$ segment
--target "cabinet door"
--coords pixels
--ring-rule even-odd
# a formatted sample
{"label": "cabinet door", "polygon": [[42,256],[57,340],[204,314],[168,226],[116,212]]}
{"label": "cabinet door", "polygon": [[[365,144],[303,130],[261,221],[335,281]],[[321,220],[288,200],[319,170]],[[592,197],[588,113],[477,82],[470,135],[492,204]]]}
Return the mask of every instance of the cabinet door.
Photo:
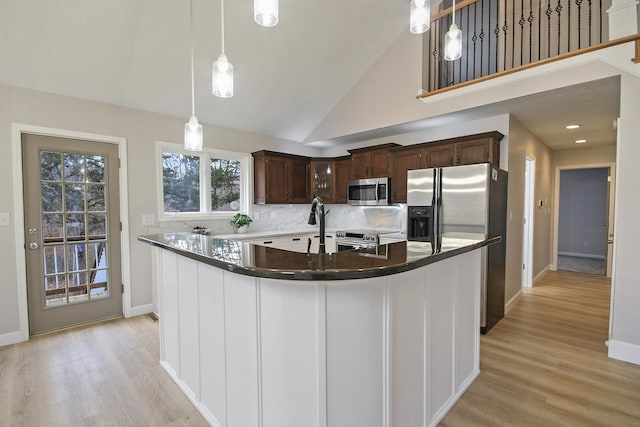
{"label": "cabinet door", "polygon": [[472,141],[457,143],[455,144],[456,158],[456,165],[464,165],[488,162],[489,160],[489,139],[484,139],[482,140]]}
{"label": "cabinet door", "polygon": [[287,173],[288,177],[287,185],[288,201],[290,203],[307,203],[311,201],[311,198],[309,194],[309,161],[300,159],[288,159],[288,169]]}
{"label": "cabinet door", "polygon": [[288,200],[287,195],[287,169],[288,159],[280,157],[270,156],[266,158],[265,165],[265,186],[266,191],[265,203],[287,203]]}
{"label": "cabinet door", "polygon": [[351,158],[335,161],[335,188],[333,200],[334,203],[347,203],[347,190],[348,182],[351,171]]}
{"label": "cabinet door", "polygon": [[391,156],[392,158],[392,173],[391,177],[392,193],[391,197],[393,203],[402,203],[406,202],[407,196],[407,170],[420,169],[420,161],[419,150],[415,149],[392,152]]}
{"label": "cabinet door", "polygon": [[352,155],[351,160],[351,170],[350,179],[356,179],[367,178],[369,170],[369,159],[370,157],[368,151],[363,153],[357,153]]}
{"label": "cabinet door", "polygon": [[370,157],[368,175],[370,177],[389,177],[389,150],[379,150],[377,151],[373,151],[370,153]]}
{"label": "cabinet door", "polygon": [[453,165],[454,155],[454,146],[451,144],[447,144],[445,145],[440,145],[428,148],[423,152],[423,162],[422,166],[425,168],[440,167],[444,167]]}

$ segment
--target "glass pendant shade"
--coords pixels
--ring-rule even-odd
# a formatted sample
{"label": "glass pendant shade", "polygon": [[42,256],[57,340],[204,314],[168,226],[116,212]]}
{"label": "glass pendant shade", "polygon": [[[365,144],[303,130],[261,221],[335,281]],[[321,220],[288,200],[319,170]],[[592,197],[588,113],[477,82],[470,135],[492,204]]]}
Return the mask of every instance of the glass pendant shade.
{"label": "glass pendant shade", "polygon": [[449,30],[445,35],[444,50],[444,59],[448,61],[453,61],[461,58],[462,50],[462,32],[455,23],[452,23]]}
{"label": "glass pendant shade", "polygon": [[278,0],[254,0],[254,19],[256,23],[262,26],[267,27],[271,27],[277,25],[278,21]]}
{"label": "glass pendant shade", "polygon": [[202,125],[199,124],[197,119],[193,114],[185,125],[185,137],[184,146],[186,150],[195,151],[201,151],[203,146],[203,130]]}
{"label": "glass pendant shade", "polygon": [[421,34],[429,30],[430,26],[430,5],[428,0],[411,0],[410,9],[410,32],[414,34]]}
{"label": "glass pendant shade", "polygon": [[212,90],[214,95],[223,98],[228,98],[233,96],[234,85],[233,74],[233,65],[228,60],[225,54],[220,54],[217,60],[213,62],[212,81]]}

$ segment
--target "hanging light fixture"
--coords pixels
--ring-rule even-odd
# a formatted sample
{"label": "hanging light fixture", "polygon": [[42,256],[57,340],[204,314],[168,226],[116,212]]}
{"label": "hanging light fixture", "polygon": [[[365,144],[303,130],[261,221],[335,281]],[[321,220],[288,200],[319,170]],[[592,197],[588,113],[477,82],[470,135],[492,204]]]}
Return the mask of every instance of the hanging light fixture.
{"label": "hanging light fixture", "polygon": [[274,26],[278,24],[278,0],[254,0],[254,19],[256,23],[262,26],[266,27],[270,27]]}
{"label": "hanging light fixture", "polygon": [[186,150],[195,151],[201,151],[203,146],[203,130],[202,125],[199,124],[195,114],[195,101],[194,78],[194,60],[193,37],[193,0],[190,0],[190,37],[191,73],[191,89],[192,111],[191,117],[185,125],[185,135],[184,146]]}
{"label": "hanging light fixture", "polygon": [[461,31],[455,23],[455,0],[453,1],[452,23],[448,31],[445,35],[444,52],[444,59],[448,61],[452,61],[456,60],[460,58],[462,53],[462,35]]}
{"label": "hanging light fixture", "polygon": [[430,5],[428,0],[411,0],[410,7],[410,32],[414,34],[421,34],[429,30],[430,26]]}
{"label": "hanging light fixture", "polygon": [[221,30],[222,52],[213,64],[212,77],[212,91],[214,95],[223,98],[228,98],[233,96],[234,83],[233,78],[233,65],[228,60],[227,56],[225,55],[224,30],[224,0],[221,0]]}

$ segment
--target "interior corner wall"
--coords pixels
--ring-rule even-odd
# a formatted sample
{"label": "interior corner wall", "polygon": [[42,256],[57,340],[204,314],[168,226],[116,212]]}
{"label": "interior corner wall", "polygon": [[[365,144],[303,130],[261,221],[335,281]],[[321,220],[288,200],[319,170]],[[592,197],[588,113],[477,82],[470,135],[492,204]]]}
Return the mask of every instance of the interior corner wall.
{"label": "interior corner wall", "polygon": [[521,290],[522,276],[523,248],[524,192],[525,155],[535,157],[535,180],[534,201],[543,200],[543,207],[534,206],[533,278],[550,266],[551,212],[552,176],[551,150],[533,135],[515,119],[511,116],[509,135],[509,160],[507,233],[506,250],[506,275],[505,304]]}
{"label": "interior corner wall", "polygon": [[[0,206],[0,212],[9,212],[13,217],[14,207],[13,202],[14,170],[12,162],[12,123],[127,138],[129,212],[128,217],[129,224],[130,262],[134,267],[131,272],[131,302],[133,307],[151,306],[152,301],[151,271],[151,246],[138,242],[136,236],[149,233],[149,226],[142,226],[142,215],[153,213],[157,218],[156,205],[155,141],[182,143],[185,119],[172,117],[101,103],[0,85],[0,134],[2,138],[0,145]],[[24,254],[16,253],[15,228],[15,218],[8,227],[0,227],[0,271],[4,272],[0,285],[0,336],[7,335],[19,330],[18,296],[18,274],[16,270],[16,257]],[[204,124],[204,145],[231,151],[251,152],[263,149],[313,156],[319,155],[321,151],[297,143],[248,132]]]}

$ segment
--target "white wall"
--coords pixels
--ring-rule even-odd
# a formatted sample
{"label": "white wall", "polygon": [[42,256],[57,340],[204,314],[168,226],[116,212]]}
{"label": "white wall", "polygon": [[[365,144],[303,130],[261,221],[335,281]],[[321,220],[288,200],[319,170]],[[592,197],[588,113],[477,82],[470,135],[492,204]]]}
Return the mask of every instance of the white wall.
{"label": "white wall", "polygon": [[[18,273],[16,269],[16,256],[24,256],[23,250],[16,253],[13,196],[13,174],[21,172],[13,170],[11,123],[15,123],[127,138],[128,164],[129,216],[132,275],[131,280],[131,299],[133,308],[147,306],[152,303],[150,247],[137,241],[137,236],[148,232],[149,228],[141,223],[142,214],[156,213],[155,144],[157,140],[182,143],[185,119],[170,117],[122,107],[0,85],[0,133],[3,137],[0,146],[0,180],[3,184],[0,188],[0,212],[9,212],[12,218],[10,227],[0,227],[0,270],[4,273],[0,284],[0,337],[18,331],[19,327],[18,302]],[[312,156],[319,155],[319,150],[292,142],[232,129],[205,125],[205,146],[235,151],[249,152],[265,149],[294,153]]]}

